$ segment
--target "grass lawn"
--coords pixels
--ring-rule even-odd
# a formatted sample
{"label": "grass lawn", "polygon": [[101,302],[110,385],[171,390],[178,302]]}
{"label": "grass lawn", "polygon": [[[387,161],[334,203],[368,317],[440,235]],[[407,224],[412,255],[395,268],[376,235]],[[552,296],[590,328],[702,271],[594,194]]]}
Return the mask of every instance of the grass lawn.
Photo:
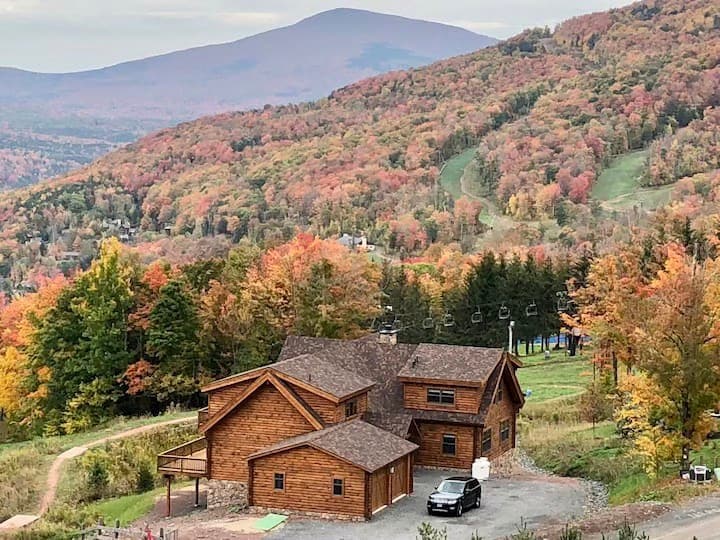
{"label": "grass lawn", "polygon": [[647,149],[626,154],[618,157],[603,171],[592,189],[592,198],[602,201],[608,201],[633,192],[640,188],[640,177],[642,174],[648,154]]}
{"label": "grass lawn", "polygon": [[640,181],[649,151],[642,150],[623,155],[618,157],[603,171],[592,189],[592,198],[603,203],[609,210],[621,210],[630,208],[636,204],[647,209],[653,209],[668,203],[673,186],[666,186],[655,188],[644,188],[640,185]]}
{"label": "grass lawn", "polygon": [[592,375],[592,369],[587,358],[579,357],[575,359],[565,359],[561,351],[560,355],[554,355],[557,361],[545,362],[543,355],[521,358],[526,366],[518,370],[518,377],[523,391],[531,390],[532,394],[527,399],[528,404],[536,403],[575,396],[583,393]]}
{"label": "grass lawn", "polygon": [[159,488],[148,492],[105,500],[94,503],[87,506],[87,510],[102,517],[107,525],[114,525],[115,521],[119,520],[121,526],[125,527],[146,515],[153,509],[156,503],[156,499],[163,494],[165,488]]}
{"label": "grass lawn", "polygon": [[38,449],[42,453],[48,455],[55,455],[74,447],[85,445],[97,440],[139,427],[184,418],[194,418],[197,412],[174,412],[154,417],[148,416],[133,418],[118,418],[111,421],[90,431],[70,435],[49,437],[36,437],[27,441],[0,444],[0,456],[6,452],[23,449],[31,446]]}
{"label": "grass lawn", "polygon": [[456,200],[462,196],[462,192],[460,182],[465,169],[475,156],[477,148],[471,148],[447,161],[442,171],[440,178],[440,185]]}

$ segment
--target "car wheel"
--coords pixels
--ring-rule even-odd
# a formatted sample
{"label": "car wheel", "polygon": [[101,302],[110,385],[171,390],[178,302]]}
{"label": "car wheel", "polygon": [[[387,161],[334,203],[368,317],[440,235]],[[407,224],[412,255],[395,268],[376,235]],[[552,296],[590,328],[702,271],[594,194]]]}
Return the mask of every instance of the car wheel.
{"label": "car wheel", "polygon": [[428,515],[433,515],[432,510],[428,508],[427,511]]}
{"label": "car wheel", "polygon": [[482,496],[478,495],[475,500],[475,506],[476,508],[480,508],[481,504],[481,497]]}
{"label": "car wheel", "polygon": [[463,505],[462,500],[459,500],[456,512],[456,516],[461,518],[463,510]]}

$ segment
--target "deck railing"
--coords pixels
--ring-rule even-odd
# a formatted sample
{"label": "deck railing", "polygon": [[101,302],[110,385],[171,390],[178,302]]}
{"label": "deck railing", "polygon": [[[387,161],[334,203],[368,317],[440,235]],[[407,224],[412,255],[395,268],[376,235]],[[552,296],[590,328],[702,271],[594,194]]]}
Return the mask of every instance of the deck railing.
{"label": "deck railing", "polygon": [[207,476],[207,440],[203,437],[179,446],[158,455],[158,472],[166,474],[173,474],[193,476]]}

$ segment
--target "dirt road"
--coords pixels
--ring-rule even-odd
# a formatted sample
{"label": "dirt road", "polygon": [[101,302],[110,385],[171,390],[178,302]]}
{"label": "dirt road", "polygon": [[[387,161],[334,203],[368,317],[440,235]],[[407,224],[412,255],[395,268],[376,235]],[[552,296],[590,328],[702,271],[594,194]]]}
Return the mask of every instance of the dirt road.
{"label": "dirt road", "polygon": [[45,492],[42,497],[38,514],[42,515],[47,511],[54,501],[56,497],[58,484],[62,470],[65,463],[84,454],[89,449],[104,444],[110,441],[121,439],[138,435],[164,427],[172,425],[191,423],[196,421],[196,417],[190,417],[153,424],[132,429],[94,441],[86,445],[72,448],[64,452],[55,458],[48,473]]}

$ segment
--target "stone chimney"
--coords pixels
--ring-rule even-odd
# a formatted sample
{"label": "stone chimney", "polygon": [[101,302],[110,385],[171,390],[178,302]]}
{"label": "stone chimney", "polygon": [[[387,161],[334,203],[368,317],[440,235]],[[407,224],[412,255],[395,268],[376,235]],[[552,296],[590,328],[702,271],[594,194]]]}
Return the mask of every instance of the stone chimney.
{"label": "stone chimney", "polygon": [[379,343],[385,344],[389,344],[393,345],[397,344],[397,331],[395,330],[388,331],[380,330],[379,335],[378,333],[379,339]]}

